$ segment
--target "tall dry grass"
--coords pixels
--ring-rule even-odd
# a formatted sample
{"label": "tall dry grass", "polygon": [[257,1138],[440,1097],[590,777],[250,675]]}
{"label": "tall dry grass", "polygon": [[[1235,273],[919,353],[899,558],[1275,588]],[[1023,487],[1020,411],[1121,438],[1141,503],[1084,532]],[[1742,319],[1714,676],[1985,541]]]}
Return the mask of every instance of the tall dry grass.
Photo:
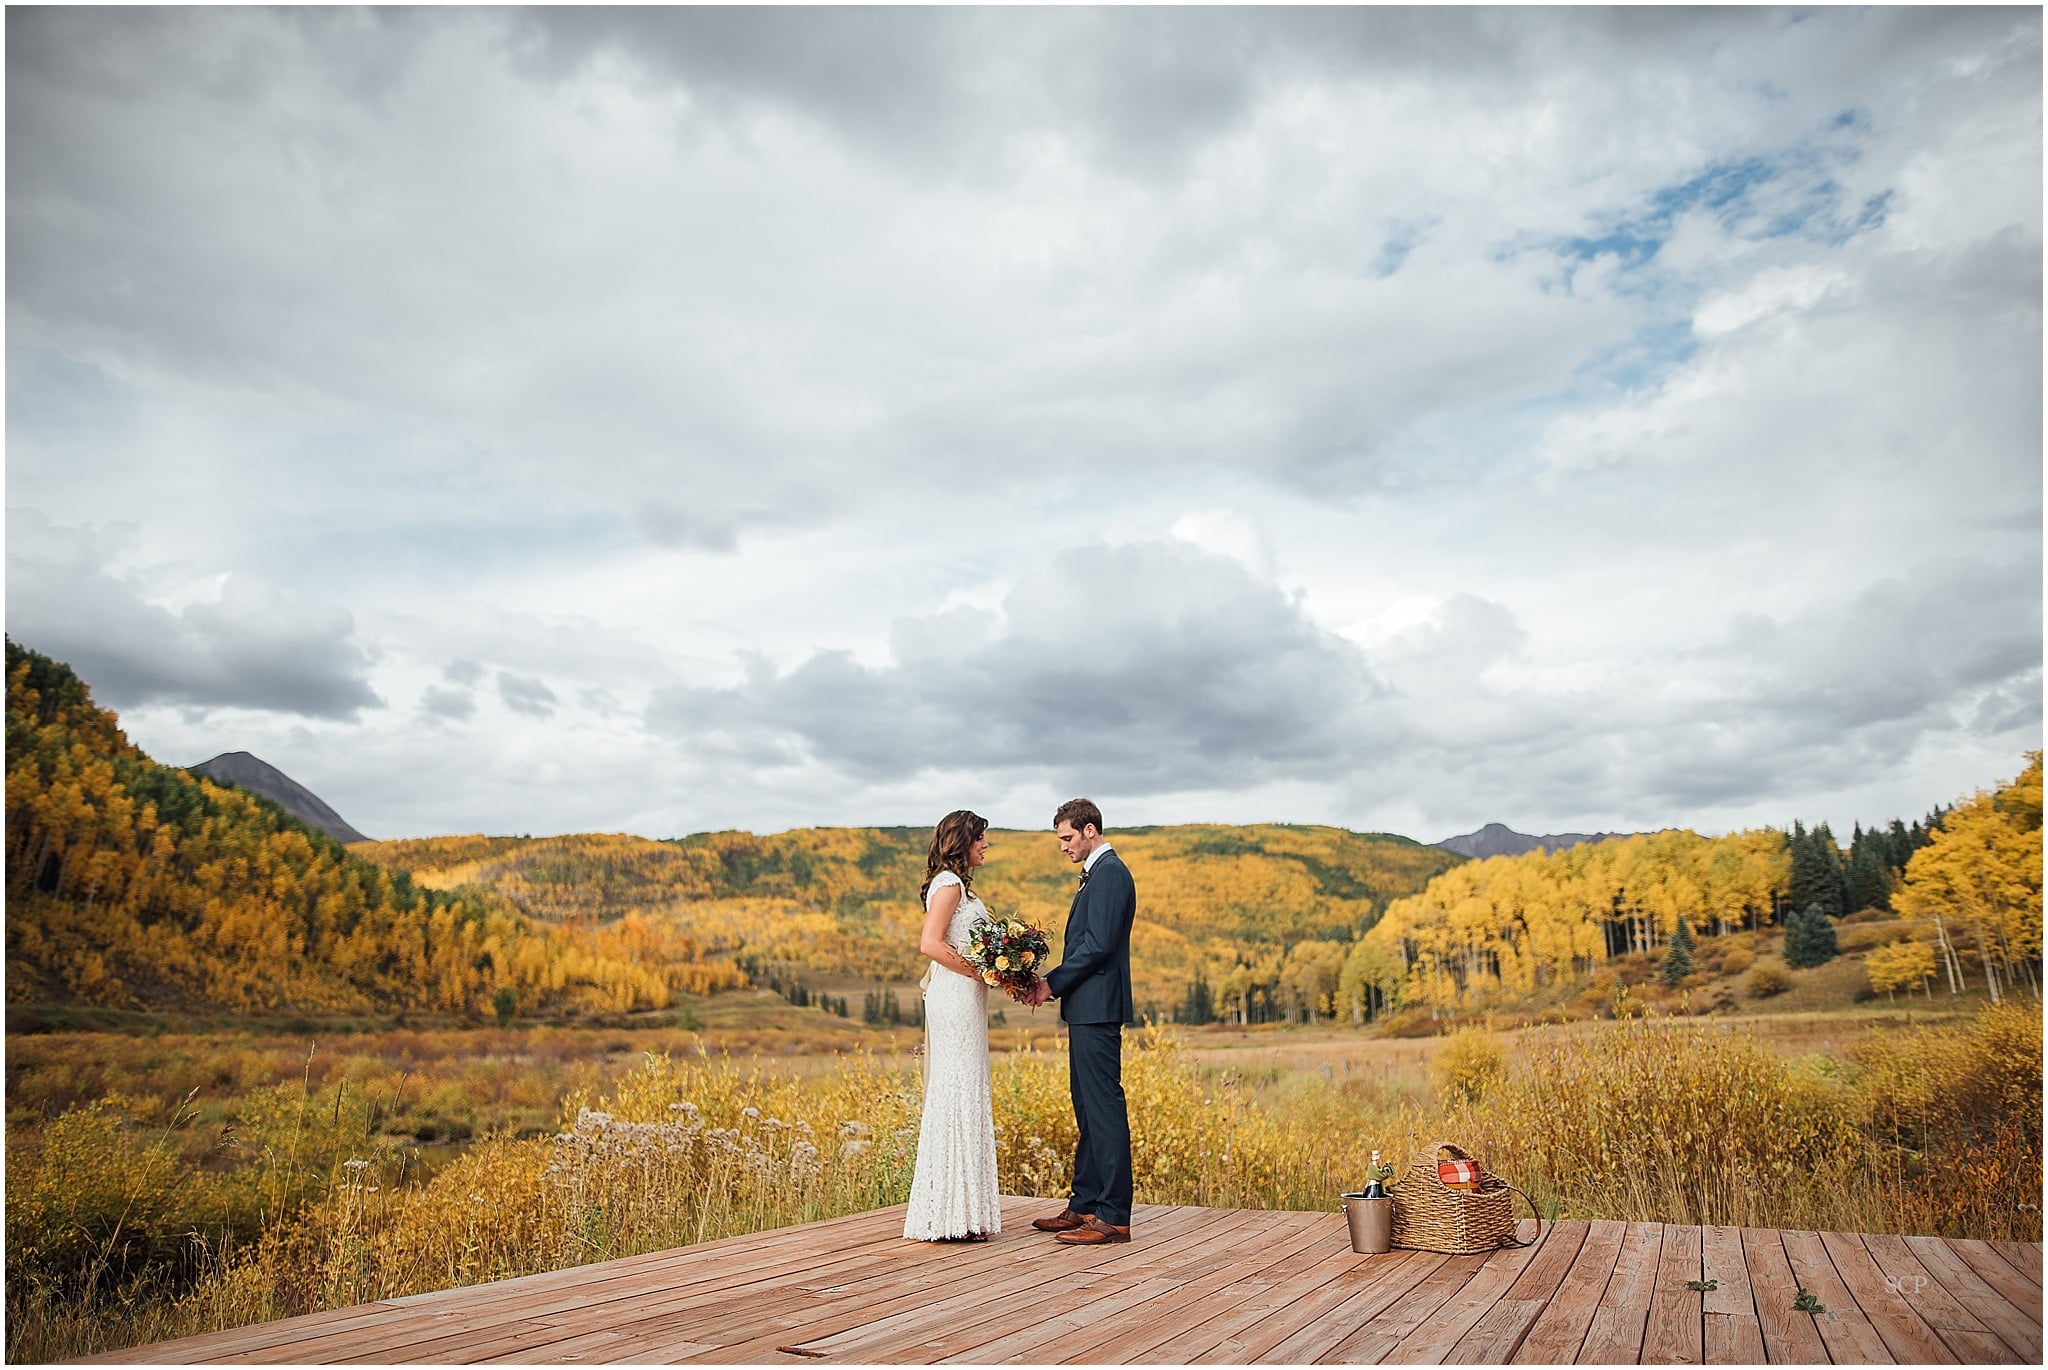
{"label": "tall dry grass", "polygon": [[[2007,1006],[1959,1026],[1870,1035],[1844,1058],[1785,1061],[1740,1031],[1659,1020],[1529,1031],[1513,1049],[1481,1034],[1446,1055],[1433,1104],[1392,1083],[1309,1072],[1257,1082],[1199,1065],[1167,1030],[1132,1033],[1125,1068],[1139,1201],[1228,1207],[1326,1209],[1359,1181],[1373,1149],[1404,1162],[1434,1139],[1458,1140],[1525,1189],[1548,1215],[2040,1239],[2041,1021],[2026,1009]],[[189,1241],[183,1284],[150,1273],[87,1287],[82,1280],[120,1195],[102,1195],[93,1213],[16,1210],[17,1185],[47,1196],[154,1143],[99,1118],[76,1125],[67,1141],[10,1154],[8,1358],[41,1361],[280,1316],[606,1259],[899,1203],[908,1195],[921,1093],[917,1071],[854,1055],[826,1074],[747,1070],[723,1059],[655,1054],[600,1095],[572,1094],[554,1137],[484,1142],[422,1183],[402,1183],[388,1156],[347,1152],[355,1133],[330,1120],[311,1148],[328,1159],[318,1184],[293,1203],[281,1177],[247,1191],[279,1214],[242,1247]],[[1061,1052],[1027,1049],[999,1058],[993,1070],[1000,1182],[1005,1192],[1061,1196],[1075,1135]],[[136,1180],[159,1198],[178,1183],[161,1162]],[[46,1234],[68,1224],[84,1237],[52,1256]],[[45,1269],[17,1266],[40,1250]]]}

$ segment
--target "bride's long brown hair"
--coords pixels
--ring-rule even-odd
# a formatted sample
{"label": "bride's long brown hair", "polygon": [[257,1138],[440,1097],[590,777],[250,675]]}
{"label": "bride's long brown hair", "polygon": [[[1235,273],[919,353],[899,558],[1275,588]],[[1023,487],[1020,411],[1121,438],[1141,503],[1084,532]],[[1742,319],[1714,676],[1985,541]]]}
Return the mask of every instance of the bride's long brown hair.
{"label": "bride's long brown hair", "polygon": [[963,898],[972,893],[972,874],[967,859],[972,845],[983,837],[988,827],[988,820],[968,810],[952,811],[940,821],[934,832],[928,852],[926,876],[919,892],[920,903],[924,901],[936,875],[942,871],[950,871],[960,878],[964,887]]}

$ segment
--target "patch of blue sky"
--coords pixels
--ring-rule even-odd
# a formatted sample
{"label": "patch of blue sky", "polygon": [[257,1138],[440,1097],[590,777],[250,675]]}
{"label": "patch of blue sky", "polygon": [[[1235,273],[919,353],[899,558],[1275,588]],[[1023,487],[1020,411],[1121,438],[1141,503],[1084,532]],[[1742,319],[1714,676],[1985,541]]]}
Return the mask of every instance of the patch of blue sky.
{"label": "patch of blue sky", "polygon": [[394,508],[379,516],[338,517],[333,509],[284,529],[265,551],[263,572],[288,579],[293,572],[318,574],[321,568],[347,568],[352,579],[373,566],[375,579],[454,585],[498,575],[514,568],[591,563],[645,544],[628,520],[611,511],[563,512],[508,518],[480,511],[468,519],[441,509],[424,508],[410,512]]}
{"label": "patch of blue sky", "polygon": [[1472,482],[1512,482],[1538,474],[1547,467],[1539,452],[1544,434],[1559,419],[1612,405],[1621,396],[1651,391],[1694,356],[1700,344],[1686,319],[1647,323],[1626,340],[1587,354],[1564,384],[1498,400],[1487,405],[1441,411],[1418,421],[1389,443],[1381,459],[1388,474],[1382,485],[1415,487]]}
{"label": "patch of blue sky", "polygon": [[1573,386],[1566,394],[1568,398],[1581,401],[1612,398],[1613,392],[1632,393],[1652,388],[1675,369],[1687,363],[1697,352],[1700,344],[1688,318],[1664,320],[1643,325],[1629,340],[1591,353],[1575,368]]}
{"label": "patch of blue sky", "polygon": [[1556,419],[1585,408],[1589,396],[1576,386],[1503,398],[1487,404],[1437,411],[1415,421],[1386,444],[1381,459],[1385,474],[1380,486],[1387,492],[1510,484],[1534,474],[1542,465],[1536,454],[1543,434]]}
{"label": "patch of blue sky", "polygon": [[92,363],[76,359],[55,348],[18,342],[6,348],[7,428],[10,436],[50,436],[79,431],[103,431],[133,419],[135,407],[132,391]]}
{"label": "patch of blue sky", "polygon": [[[1577,269],[1586,264],[1611,258],[1623,271],[1615,288],[1629,294],[1657,288],[1655,282],[1631,282],[1629,273],[1653,273],[1659,253],[1684,217],[1705,213],[1729,235],[1752,241],[1798,236],[1835,247],[1882,224],[1891,192],[1877,192],[1852,209],[1845,203],[1849,194],[1831,172],[1858,159],[1860,152],[1851,144],[1810,142],[1770,155],[1754,155],[1714,162],[1687,179],[1651,191],[1636,206],[1597,217],[1594,231],[1545,241],[1517,243],[1510,251],[1546,248],[1560,260],[1560,283],[1568,292]],[[1852,108],[1835,117],[1828,129],[1857,136],[1870,132],[1868,114]]]}
{"label": "patch of blue sky", "polygon": [[1433,215],[1421,218],[1397,221],[1391,225],[1376,256],[1367,268],[1367,274],[1374,279],[1385,279],[1399,271],[1415,248],[1421,244],[1437,221]]}

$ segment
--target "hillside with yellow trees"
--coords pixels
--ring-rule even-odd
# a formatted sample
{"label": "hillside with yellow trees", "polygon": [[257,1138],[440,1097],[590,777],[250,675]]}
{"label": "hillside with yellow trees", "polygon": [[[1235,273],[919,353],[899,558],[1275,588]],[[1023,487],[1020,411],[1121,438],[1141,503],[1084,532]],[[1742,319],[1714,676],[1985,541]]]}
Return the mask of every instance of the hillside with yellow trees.
{"label": "hillside with yellow trees", "polygon": [[[616,834],[544,838],[451,837],[358,844],[354,849],[430,888],[453,893],[487,887],[530,916],[586,927],[625,917],[674,928],[711,953],[753,966],[900,981],[918,976],[919,888],[930,834],[922,828],[800,829],[768,836],[723,831],[661,842]],[[1397,899],[1465,859],[1405,838],[1322,827],[1186,825],[1112,830],[1112,841],[1142,879],[1132,958],[1140,1008],[1186,1021],[1190,995],[1207,994],[1213,1009],[1257,1021],[1312,1011],[1313,976],[1302,969],[1326,947],[1348,947]],[[1059,938],[1076,878],[1050,832],[993,831],[988,862],[977,874],[976,888],[992,911],[1037,923]]]}
{"label": "hillside with yellow trees", "polygon": [[1952,993],[1983,991],[1994,1003],[2016,990],[2038,999],[2042,959],[2042,758],[2036,751],[2015,780],[1941,811],[1894,849],[1882,834],[1858,832],[1847,859],[1825,828],[1757,829],[1714,839],[1678,830],[1472,863],[1439,875],[1419,894],[1396,900],[1348,956],[1342,974],[1346,992],[1378,1004],[1458,1010],[1527,1004],[1551,988],[1581,983],[1603,963],[1629,955],[1669,966],[1668,985],[1684,983],[1697,947],[1712,939],[1744,940],[1743,965],[1750,960],[1748,934],[1782,926],[1785,965],[1812,968],[1836,956],[1836,921],[1858,921],[1869,993],[1942,983]]}
{"label": "hillside with yellow trees", "polygon": [[702,992],[745,982],[734,966],[707,960],[670,925],[620,918],[600,927],[560,927],[531,918],[485,888],[446,894],[356,855],[257,796],[152,761],[131,743],[70,668],[8,641],[7,659],[6,959],[9,1002],[264,1012],[416,1010],[473,1017],[514,1005],[522,1011],[617,1011],[665,1006],[676,992]]}
{"label": "hillside with yellow trees", "polygon": [[[340,846],[262,798],[144,757],[67,667],[8,643],[7,960],[10,1001],[261,1012],[416,1010],[471,1018],[625,1012],[667,1006],[678,995],[810,979],[915,980],[927,828],[841,828],[683,836],[440,837]],[[1757,977],[1824,965],[1837,955],[1836,923],[1850,923],[1868,974],[1854,992],[2040,992],[2041,763],[2037,753],[2019,778],[1911,825],[1857,831],[1845,850],[1824,824],[1706,837],[1681,829],[1475,862],[1398,836],[1289,825],[1112,828],[1110,837],[1137,876],[1140,904],[1132,957],[1140,1013],[1181,1022],[1375,1022],[1387,1016],[1525,1010],[1601,993],[1617,962],[1631,984],[1654,970],[1674,993],[1696,983],[1694,950],[1719,973],[1769,955]],[[1061,933],[1075,877],[1049,831],[997,831],[976,887],[994,912]]]}

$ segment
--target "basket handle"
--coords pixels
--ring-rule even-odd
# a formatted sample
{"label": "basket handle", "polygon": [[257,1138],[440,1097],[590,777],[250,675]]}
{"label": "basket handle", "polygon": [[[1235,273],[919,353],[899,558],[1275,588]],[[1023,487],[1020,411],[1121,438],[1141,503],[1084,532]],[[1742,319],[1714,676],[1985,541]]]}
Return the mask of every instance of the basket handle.
{"label": "basket handle", "polygon": [[1540,1242],[1542,1234],[1542,1219],[1540,1211],[1527,1194],[1514,1185],[1503,1180],[1509,1190],[1522,1198],[1523,1202],[1528,1205],[1537,1226],[1536,1234],[1528,1241],[1524,1242],[1516,1238],[1512,1239],[1515,1246],[1522,1247],[1533,1246]]}
{"label": "basket handle", "polygon": [[1475,1161],[1479,1159],[1472,1153],[1455,1143],[1445,1140],[1441,1140],[1429,1144],[1422,1153],[1433,1161],[1436,1159],[1436,1153],[1441,1150],[1451,1151],[1454,1159]]}

